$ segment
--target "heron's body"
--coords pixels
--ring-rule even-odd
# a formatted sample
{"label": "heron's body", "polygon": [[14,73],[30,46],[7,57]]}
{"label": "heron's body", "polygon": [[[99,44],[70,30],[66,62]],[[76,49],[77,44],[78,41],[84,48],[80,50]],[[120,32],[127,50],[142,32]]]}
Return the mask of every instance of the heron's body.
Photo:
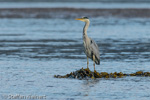
{"label": "heron's body", "polygon": [[84,51],[87,57],[93,60],[93,56],[95,56],[95,58],[94,62],[98,65],[100,65],[100,55],[98,50],[97,52],[98,48],[97,44],[90,38],[88,36],[86,40],[83,40],[84,47]]}
{"label": "heron's body", "polygon": [[84,51],[87,57],[87,68],[89,63],[88,58],[89,58],[93,60],[94,62],[94,71],[95,69],[95,63],[99,65],[100,63],[100,55],[98,46],[95,42],[95,41],[88,37],[87,32],[87,30],[89,26],[90,22],[88,18],[86,17],[81,18],[75,19],[78,20],[86,22],[85,23],[85,25],[83,29],[83,39]]}

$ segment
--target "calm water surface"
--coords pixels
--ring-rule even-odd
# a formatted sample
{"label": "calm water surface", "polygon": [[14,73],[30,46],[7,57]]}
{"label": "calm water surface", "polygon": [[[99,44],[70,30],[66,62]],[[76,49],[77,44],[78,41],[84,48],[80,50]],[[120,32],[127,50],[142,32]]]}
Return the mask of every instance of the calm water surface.
{"label": "calm water surface", "polygon": [[[0,87],[1,85],[0,92],[1,98],[5,99],[4,96],[20,94],[25,96],[32,95],[36,95],[41,96],[45,95],[47,99],[66,100],[74,100],[78,99],[87,100],[131,100],[150,100],[150,86],[149,88],[150,81],[150,77],[129,77],[113,79],[80,80],[72,79],[59,79],[53,78],[53,75],[58,74],[63,75],[79,69],[83,67],[86,68],[86,57],[83,51],[82,38],[82,30],[84,23],[73,19],[0,19],[0,63]],[[136,18],[128,19],[106,18],[95,18],[91,19],[91,23],[88,31],[88,35],[95,40],[98,45],[99,45],[101,57],[101,65],[96,65],[96,70],[100,72],[119,72],[130,73],[135,72],[140,70],[145,71],[150,71],[150,28],[149,30],[150,23],[150,19],[134,19]],[[93,70],[92,62],[90,59],[90,69]]]}
{"label": "calm water surface", "polygon": [[125,3],[119,2],[99,2],[101,1],[97,2],[93,2],[89,1],[85,2],[86,1],[80,2],[76,2],[72,1],[74,2],[0,2],[0,8],[64,8],[62,7],[73,8],[71,7],[76,8],[150,8],[150,4],[149,0],[148,2],[123,2]]}

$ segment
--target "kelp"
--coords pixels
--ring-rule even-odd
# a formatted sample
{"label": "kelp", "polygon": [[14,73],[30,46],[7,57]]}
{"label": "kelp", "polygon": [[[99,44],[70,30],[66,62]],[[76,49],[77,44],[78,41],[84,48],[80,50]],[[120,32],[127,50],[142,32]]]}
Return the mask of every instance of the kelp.
{"label": "kelp", "polygon": [[128,76],[139,76],[146,77],[150,76],[150,72],[137,71],[137,72],[129,74],[126,74],[122,72],[116,73],[118,72],[110,73],[104,72],[100,72],[100,73],[95,70],[94,72],[92,71],[88,68],[84,69],[82,68],[78,70],[70,73],[71,74],[61,75],[54,75],[55,78],[65,78],[80,79],[84,79],[93,78],[91,79],[96,78],[122,78]]}

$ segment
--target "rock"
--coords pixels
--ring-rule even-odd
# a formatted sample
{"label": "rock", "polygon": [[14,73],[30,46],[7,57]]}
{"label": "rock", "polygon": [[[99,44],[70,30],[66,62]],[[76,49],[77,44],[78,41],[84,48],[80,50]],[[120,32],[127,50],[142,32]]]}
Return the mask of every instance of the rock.
{"label": "rock", "polygon": [[68,78],[81,79],[79,80],[84,79],[86,79],[93,78],[91,79],[96,78],[120,78],[130,76],[150,76],[150,72],[137,71],[136,73],[126,74],[121,72],[117,73],[117,72],[112,73],[102,72],[100,73],[95,70],[94,72],[90,71],[90,69],[88,68],[84,69],[82,68],[74,72],[69,73],[71,74],[62,75],[64,76],[58,75],[54,75],[55,78]]}

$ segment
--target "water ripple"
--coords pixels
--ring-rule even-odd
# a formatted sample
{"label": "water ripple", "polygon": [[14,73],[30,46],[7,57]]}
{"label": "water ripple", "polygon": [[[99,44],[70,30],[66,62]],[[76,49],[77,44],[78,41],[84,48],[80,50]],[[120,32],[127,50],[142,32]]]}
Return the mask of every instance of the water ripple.
{"label": "water ripple", "polygon": [[[5,56],[5,57],[14,56],[21,58],[27,58],[43,59],[48,60],[52,58],[67,59],[85,59],[85,57],[83,45],[81,40],[80,39],[76,40],[62,39],[48,39],[44,40],[42,39],[40,40],[0,40],[1,44],[0,52],[1,58]],[[143,61],[144,60],[149,61],[150,57],[150,40],[148,39],[142,40],[121,40],[107,39],[104,39],[100,40],[96,40],[100,50],[101,58],[103,60],[135,60],[139,59]]]}

